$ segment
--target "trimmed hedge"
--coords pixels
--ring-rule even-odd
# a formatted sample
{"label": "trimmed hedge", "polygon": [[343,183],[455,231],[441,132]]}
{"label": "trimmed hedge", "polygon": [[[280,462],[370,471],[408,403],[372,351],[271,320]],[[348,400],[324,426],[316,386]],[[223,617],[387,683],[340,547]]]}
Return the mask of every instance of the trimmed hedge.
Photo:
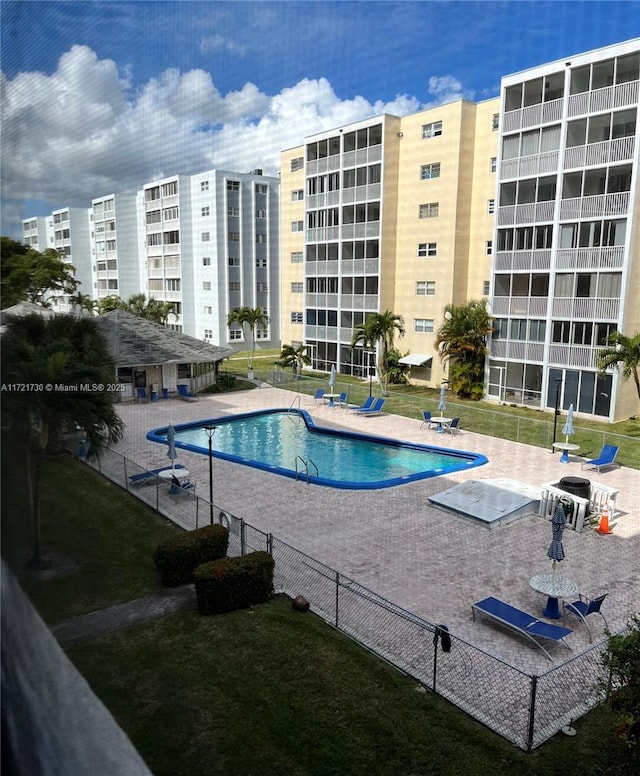
{"label": "trimmed hedge", "polygon": [[229,530],[221,525],[213,525],[177,535],[159,545],[153,553],[153,559],[164,585],[173,586],[193,582],[193,571],[203,563],[225,557],[228,548]]}
{"label": "trimmed hedge", "polygon": [[231,611],[267,601],[273,593],[274,560],[267,552],[257,551],[241,557],[228,557],[201,565],[194,572],[195,586],[200,614],[206,615]]}

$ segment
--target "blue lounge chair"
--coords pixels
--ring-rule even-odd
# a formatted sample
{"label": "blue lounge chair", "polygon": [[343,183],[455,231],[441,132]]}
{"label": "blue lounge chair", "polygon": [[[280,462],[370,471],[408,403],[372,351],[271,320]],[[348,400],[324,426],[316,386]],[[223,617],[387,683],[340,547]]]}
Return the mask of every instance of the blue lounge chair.
{"label": "blue lounge chair", "polygon": [[195,494],[195,484],[189,481],[181,481],[175,476],[171,480],[170,495],[178,495],[182,493],[186,493],[191,492]]}
{"label": "blue lounge chair", "polygon": [[178,384],[177,387],[179,398],[188,401],[197,401],[199,396],[189,391],[187,386],[183,384]]}
{"label": "blue lounge chair", "polygon": [[590,643],[592,643],[592,635],[586,618],[591,614],[599,613],[605,623],[605,627],[608,631],[608,625],[606,619],[601,611],[602,604],[608,593],[606,593],[596,598],[592,599],[580,594],[579,600],[569,603],[564,602],[564,609],[568,612],[578,616],[582,621],[587,629]]}
{"label": "blue lounge chair", "polygon": [[582,462],[582,469],[589,468],[594,469],[600,474],[601,469],[611,466],[617,467],[620,465],[614,461],[619,450],[618,446],[607,444],[605,444],[600,454],[597,458]]}
{"label": "blue lounge chair", "polygon": [[370,416],[382,414],[382,410],[386,400],[382,397],[375,400],[373,404],[369,407],[365,409],[358,410],[354,410],[358,415],[365,416]]}
{"label": "blue lounge chair", "polygon": [[346,409],[348,406],[347,400],[348,396],[347,392],[342,392],[339,397],[338,402],[339,407],[342,408]]}
{"label": "blue lounge chair", "polygon": [[374,403],[376,400],[374,396],[369,396],[362,405],[358,406],[356,405],[348,407],[352,412],[356,413],[365,410],[369,409]]}
{"label": "blue lounge chair", "polygon": [[540,642],[546,640],[563,643],[570,650],[570,645],[563,639],[574,631],[567,628],[542,621],[536,617],[498,599],[494,597],[488,597],[472,605],[472,616],[475,621],[476,611],[481,613],[493,620],[527,638],[540,648],[549,659],[553,660],[550,654]]}
{"label": "blue lounge chair", "polygon": [[324,393],[325,393],[324,389],[320,388],[318,388],[315,393],[314,398],[313,396],[314,402],[315,404],[319,403],[323,404],[324,402]]}
{"label": "blue lounge chair", "polygon": [[129,477],[130,486],[137,487],[154,481],[157,476],[161,471],[165,471],[172,468],[179,469],[185,468],[182,464],[176,463],[174,467],[169,466],[165,467],[161,467],[153,470],[144,471]]}

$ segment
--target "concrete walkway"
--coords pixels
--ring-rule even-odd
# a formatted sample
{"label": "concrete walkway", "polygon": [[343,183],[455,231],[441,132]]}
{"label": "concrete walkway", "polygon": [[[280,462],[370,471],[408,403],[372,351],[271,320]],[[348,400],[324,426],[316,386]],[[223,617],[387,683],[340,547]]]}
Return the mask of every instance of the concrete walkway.
{"label": "concrete walkway", "polygon": [[91,639],[140,623],[175,612],[188,607],[196,607],[195,587],[191,584],[173,588],[164,588],[145,597],[69,619],[51,628],[52,633],[60,644]]}

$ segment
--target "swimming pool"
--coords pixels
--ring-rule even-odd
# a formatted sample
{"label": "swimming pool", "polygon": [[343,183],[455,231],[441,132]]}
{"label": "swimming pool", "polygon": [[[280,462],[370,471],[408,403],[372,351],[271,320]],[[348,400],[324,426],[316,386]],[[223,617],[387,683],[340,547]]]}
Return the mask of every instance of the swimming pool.
{"label": "swimming pool", "polygon": [[[216,425],[213,441],[213,456],[281,475],[335,488],[358,489],[380,489],[479,466],[489,462],[486,457],[471,452],[434,447],[316,426],[307,411],[294,409],[270,409],[174,426],[176,447],[207,455],[209,451],[205,425]],[[146,438],[167,445],[167,426],[149,431]]]}

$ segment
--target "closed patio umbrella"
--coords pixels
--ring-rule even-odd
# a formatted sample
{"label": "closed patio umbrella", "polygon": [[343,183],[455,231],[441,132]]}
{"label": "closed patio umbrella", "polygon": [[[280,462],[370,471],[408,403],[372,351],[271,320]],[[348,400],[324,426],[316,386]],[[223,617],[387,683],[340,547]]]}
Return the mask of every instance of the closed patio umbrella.
{"label": "closed patio umbrella", "polygon": [[440,397],[439,402],[438,409],[441,413],[441,418],[446,408],[445,398],[446,392],[446,384],[442,384],[440,391]]}
{"label": "closed patio umbrella", "polygon": [[574,434],[573,421],[574,407],[572,403],[568,410],[566,421],[564,426],[562,432],[565,436],[565,443],[568,443],[568,438]]}
{"label": "closed patio umbrella", "polygon": [[335,385],[336,381],[336,372],[335,367],[336,366],[332,365],[329,377],[328,383],[330,388],[333,389]]}
{"label": "closed patio umbrella", "polygon": [[548,557],[553,561],[552,569],[554,572],[557,563],[565,559],[564,549],[562,542],[563,534],[566,523],[566,517],[563,502],[563,498],[558,502],[551,521],[552,527],[552,540],[547,553]]}
{"label": "closed patio umbrella", "polygon": [[175,461],[177,458],[177,453],[175,445],[175,430],[172,424],[167,428],[167,439],[168,447],[167,456],[172,462],[172,468],[175,469]]}

